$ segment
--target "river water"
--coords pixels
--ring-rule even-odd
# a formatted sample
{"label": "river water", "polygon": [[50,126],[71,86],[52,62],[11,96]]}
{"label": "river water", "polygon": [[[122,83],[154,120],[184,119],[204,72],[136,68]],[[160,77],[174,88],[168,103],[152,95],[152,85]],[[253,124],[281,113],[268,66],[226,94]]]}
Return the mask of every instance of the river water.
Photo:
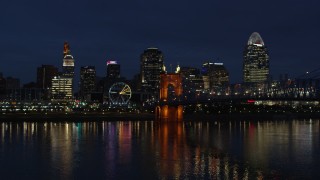
{"label": "river water", "polygon": [[320,179],[320,147],[319,120],[305,120],[237,121],[227,121],[168,123],[159,123],[150,121],[84,122],[79,123],[69,122],[56,123],[52,122],[23,122],[19,123],[9,122],[0,122],[0,179],[7,179],[187,179],[254,179],[258,178],[269,179]]}

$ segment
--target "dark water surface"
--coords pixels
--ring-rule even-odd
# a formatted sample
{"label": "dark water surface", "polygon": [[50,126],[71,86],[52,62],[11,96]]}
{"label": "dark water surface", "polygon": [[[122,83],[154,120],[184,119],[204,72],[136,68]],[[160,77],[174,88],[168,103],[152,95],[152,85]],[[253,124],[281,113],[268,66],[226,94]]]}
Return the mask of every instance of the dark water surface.
{"label": "dark water surface", "polygon": [[160,123],[147,121],[92,122],[74,123],[69,122],[57,123],[26,123],[0,122],[0,179],[139,179],[169,179],[176,178],[183,179],[187,178],[216,179],[254,179],[258,178],[271,179],[320,179],[320,149],[319,120],[308,120],[285,121],[280,120],[264,121],[231,121],[209,122]]}

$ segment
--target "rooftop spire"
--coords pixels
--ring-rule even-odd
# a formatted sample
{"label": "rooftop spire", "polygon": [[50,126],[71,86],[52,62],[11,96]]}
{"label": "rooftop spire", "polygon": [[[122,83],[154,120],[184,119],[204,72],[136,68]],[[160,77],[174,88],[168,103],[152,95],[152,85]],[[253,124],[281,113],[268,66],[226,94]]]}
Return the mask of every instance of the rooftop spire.
{"label": "rooftop spire", "polygon": [[260,44],[258,45],[264,46],[264,43],[259,33],[257,32],[253,32],[250,37],[248,41],[247,45],[255,45]]}
{"label": "rooftop spire", "polygon": [[65,56],[70,54],[70,47],[67,41],[65,41],[64,44],[63,57],[65,57]]}

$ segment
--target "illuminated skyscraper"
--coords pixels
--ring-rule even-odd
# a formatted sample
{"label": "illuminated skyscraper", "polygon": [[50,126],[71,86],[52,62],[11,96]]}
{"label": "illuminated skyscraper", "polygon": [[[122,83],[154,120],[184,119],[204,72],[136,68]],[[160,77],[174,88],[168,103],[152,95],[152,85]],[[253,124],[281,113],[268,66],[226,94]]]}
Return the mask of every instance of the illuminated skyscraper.
{"label": "illuminated skyscraper", "polygon": [[267,81],[269,76],[269,57],[267,49],[259,33],[255,32],[253,33],[252,33],[245,48],[243,55],[244,62],[243,63],[243,79],[245,83],[259,83]]}
{"label": "illuminated skyscraper", "polygon": [[63,76],[71,78],[75,77],[74,76],[74,59],[72,55],[71,54],[69,45],[66,41],[64,44],[64,48],[63,55],[64,55],[63,60],[63,68],[62,66],[63,70]]}
{"label": "illuminated skyscraper", "polygon": [[89,94],[94,92],[95,90],[95,84],[96,74],[95,67],[93,66],[83,66],[85,67],[81,67],[80,72],[80,95],[83,97],[87,96]]}
{"label": "illuminated skyscraper", "polygon": [[52,79],[51,84],[52,84],[51,93],[51,99],[54,101],[68,101],[73,99],[73,89],[74,69],[74,59],[72,55],[71,54],[69,45],[66,41],[64,44],[63,57],[63,61],[62,72],[60,76],[56,76]]}
{"label": "illuminated skyscraper", "polygon": [[163,59],[163,55],[161,51],[160,51],[156,48],[147,48],[141,56],[140,66],[141,86],[141,90],[145,92],[151,93],[153,94],[155,98],[157,98],[159,93],[160,80],[160,76],[164,64]]}

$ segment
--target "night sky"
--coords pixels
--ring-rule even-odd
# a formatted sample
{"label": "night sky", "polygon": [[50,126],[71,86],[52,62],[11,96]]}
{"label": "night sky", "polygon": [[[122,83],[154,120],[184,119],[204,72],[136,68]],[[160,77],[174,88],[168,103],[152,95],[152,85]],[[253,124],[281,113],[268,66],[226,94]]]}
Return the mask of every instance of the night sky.
{"label": "night sky", "polygon": [[121,65],[121,74],[129,79],[139,72],[140,55],[147,47],[157,47],[164,53],[166,66],[179,64],[183,66],[191,66],[200,67],[204,61],[223,62],[230,73],[231,82],[242,82],[242,54],[251,32],[259,32],[268,48],[270,57],[270,70],[274,79],[278,79],[280,73],[288,73],[291,78],[319,67],[320,33],[320,2],[316,0],[248,0],[235,1],[215,0],[190,1],[186,0],[144,0],[113,1],[101,0],[52,0],[48,1],[40,0],[1,0],[0,5],[0,58],[1,62],[0,71],[6,76],[18,77],[24,83],[36,80],[36,68],[44,64],[53,64],[61,69],[62,63],[63,42],[68,40],[76,65],[76,75],[79,76],[80,66],[89,65],[96,66],[98,76],[105,76],[105,60],[110,59],[119,61]]}

